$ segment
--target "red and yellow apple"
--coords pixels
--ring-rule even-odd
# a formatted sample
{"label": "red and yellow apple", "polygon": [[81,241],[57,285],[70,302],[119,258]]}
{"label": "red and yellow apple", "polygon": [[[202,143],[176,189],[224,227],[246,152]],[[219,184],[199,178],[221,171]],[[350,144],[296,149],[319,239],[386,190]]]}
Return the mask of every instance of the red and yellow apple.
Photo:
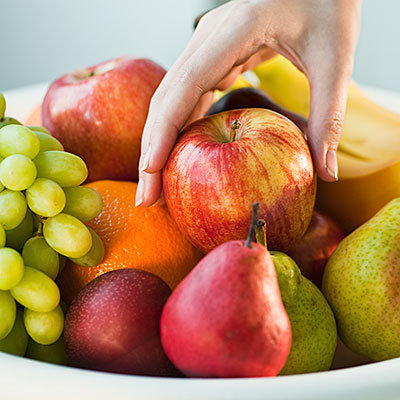
{"label": "red and yellow apple", "polygon": [[304,137],[296,125],[280,114],[264,109],[242,109],[219,113],[194,122],[184,129],[171,153],[163,172],[163,184],[165,199],[171,213],[180,228],[201,251],[208,252],[220,244],[229,240],[242,239],[246,237],[251,214],[251,203],[260,202],[259,216],[266,220],[268,248],[284,251],[290,248],[305,232],[310,222],[314,205],[316,190],[316,180],[310,152]]}
{"label": "red and yellow apple", "polygon": [[295,260],[303,275],[309,279],[317,286],[321,289],[322,278],[326,263],[331,255],[345,235],[341,227],[328,215],[318,210],[314,210],[309,227],[304,235],[287,253]]}
{"label": "red and yellow apple", "polygon": [[89,172],[88,181],[107,179],[122,180],[137,180],[141,138],[151,98],[166,72],[162,67],[147,59],[117,58],[64,75],[51,84],[42,104],[42,123],[64,146],[65,150],[81,156],[88,166]]}

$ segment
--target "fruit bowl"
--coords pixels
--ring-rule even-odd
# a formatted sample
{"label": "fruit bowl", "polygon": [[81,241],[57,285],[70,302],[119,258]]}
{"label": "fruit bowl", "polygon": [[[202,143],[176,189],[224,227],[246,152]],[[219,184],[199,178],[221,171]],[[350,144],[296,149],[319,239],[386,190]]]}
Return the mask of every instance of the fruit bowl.
{"label": "fruit bowl", "polygon": [[[89,399],[144,399],[148,400],[215,399],[290,399],[303,400],[323,399],[325,400],[341,398],[348,399],[398,399],[400,391],[400,358],[376,363],[350,367],[367,361],[339,346],[334,363],[334,370],[317,373],[269,378],[217,379],[160,378],[125,375],[91,371],[54,365],[0,353],[0,372],[1,398],[7,399],[40,398],[44,400],[56,397],[58,399],[84,398]],[[23,121],[41,100],[47,88],[47,83],[14,90],[5,93],[8,105],[7,113]],[[379,103],[400,113],[400,95],[395,93],[373,88],[364,89]]]}

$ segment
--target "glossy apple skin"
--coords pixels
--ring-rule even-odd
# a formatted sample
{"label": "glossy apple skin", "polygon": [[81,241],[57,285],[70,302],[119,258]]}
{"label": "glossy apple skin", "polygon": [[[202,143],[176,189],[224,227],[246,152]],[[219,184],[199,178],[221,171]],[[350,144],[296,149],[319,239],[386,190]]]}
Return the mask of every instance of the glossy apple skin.
{"label": "glossy apple skin", "polygon": [[64,146],[65,150],[81,156],[88,166],[89,172],[88,182],[104,179],[137,181],[141,137],[147,115],[151,97],[165,74],[165,70],[154,62],[144,59],[117,58],[94,66],[67,74],[54,81],[50,86],[42,104],[42,123]]}
{"label": "glossy apple skin", "polygon": [[111,271],[95,279],[79,293],[72,303],[66,315],[64,335],[65,347],[69,365],[82,368],[129,374],[163,376],[176,376],[180,375],[165,354],[161,344],[159,323],[162,310],[164,305],[171,293],[166,283],[156,276],[144,271],[131,268],[122,270]]}
{"label": "glossy apple skin", "polygon": [[287,254],[295,260],[303,275],[312,281],[315,285],[321,289],[322,278],[325,267],[328,260],[340,242],[345,236],[344,232],[337,222],[333,220],[330,216],[318,210],[314,210],[309,227],[303,237],[288,250]]}
{"label": "glossy apple skin", "polygon": [[187,376],[194,377],[250,377],[275,376],[283,367],[289,353],[292,338],[290,322],[282,301],[274,265],[271,256],[264,246],[253,242],[250,249],[244,245],[245,241],[229,241],[216,248],[204,257],[178,286],[167,301],[161,316],[161,338],[164,349],[175,366]]}
{"label": "glossy apple skin", "polygon": [[245,87],[230,91],[217,101],[212,106],[206,115],[211,115],[230,110],[248,108],[265,108],[279,113],[290,119],[294,123],[295,123],[304,134],[307,130],[307,120],[302,116],[292,112],[280,106],[267,96],[267,94],[261,90],[251,87]]}
{"label": "glossy apple skin", "polygon": [[[163,186],[166,203],[179,228],[185,232],[196,247],[205,253],[224,242],[231,240],[243,239],[247,236],[248,224],[251,218],[251,206],[255,201],[260,203],[259,217],[266,220],[268,246],[270,250],[288,250],[305,232],[311,219],[316,193],[316,180],[309,148],[299,129],[286,118],[272,111],[264,109],[244,109],[224,112],[194,122],[184,129],[171,153],[163,172]],[[229,134],[233,120],[238,120],[241,125],[237,132],[238,140],[229,143]]]}

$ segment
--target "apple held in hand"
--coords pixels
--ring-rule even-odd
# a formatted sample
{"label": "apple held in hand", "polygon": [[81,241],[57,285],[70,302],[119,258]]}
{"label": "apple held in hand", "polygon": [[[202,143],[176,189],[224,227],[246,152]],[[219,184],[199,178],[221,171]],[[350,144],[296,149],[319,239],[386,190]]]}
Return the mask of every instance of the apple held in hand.
{"label": "apple held in hand", "polygon": [[105,62],[64,75],[52,83],[44,99],[42,107],[42,124],[51,131],[52,135],[62,142],[66,150],[78,155],[84,159],[89,169],[88,182],[104,179],[125,180],[137,180],[141,137],[147,115],[151,97],[165,74],[165,69],[148,59],[116,58]]}
{"label": "apple held in hand", "polygon": [[291,121],[277,113],[264,109],[240,109],[213,115],[194,122],[185,128],[177,142],[163,171],[163,185],[166,202],[171,213],[178,225],[199,249],[206,252],[227,241],[245,238],[250,216],[251,204],[256,201],[260,203],[260,217],[266,220],[269,248],[285,251],[303,235],[310,222],[314,205],[316,190],[316,181],[310,153],[306,142],[300,131]]}

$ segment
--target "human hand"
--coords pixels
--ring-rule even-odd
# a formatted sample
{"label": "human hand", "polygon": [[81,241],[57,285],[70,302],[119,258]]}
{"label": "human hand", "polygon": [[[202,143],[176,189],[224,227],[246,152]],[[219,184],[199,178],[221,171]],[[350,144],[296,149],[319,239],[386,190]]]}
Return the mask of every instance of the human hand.
{"label": "human hand", "polygon": [[336,181],[338,173],[336,152],[343,124],[347,98],[347,90],[353,67],[353,58],[359,30],[361,0],[235,0],[213,10],[202,17],[188,45],[166,75],[153,96],[143,134],[139,170],[140,177],[136,197],[136,205],[149,206],[159,199],[161,191],[161,173],[180,130],[190,122],[205,115],[211,105],[215,89],[226,90],[240,73],[253,67],[278,53],[286,57],[307,76],[310,86],[311,98],[307,137],[318,175],[325,181]]}

